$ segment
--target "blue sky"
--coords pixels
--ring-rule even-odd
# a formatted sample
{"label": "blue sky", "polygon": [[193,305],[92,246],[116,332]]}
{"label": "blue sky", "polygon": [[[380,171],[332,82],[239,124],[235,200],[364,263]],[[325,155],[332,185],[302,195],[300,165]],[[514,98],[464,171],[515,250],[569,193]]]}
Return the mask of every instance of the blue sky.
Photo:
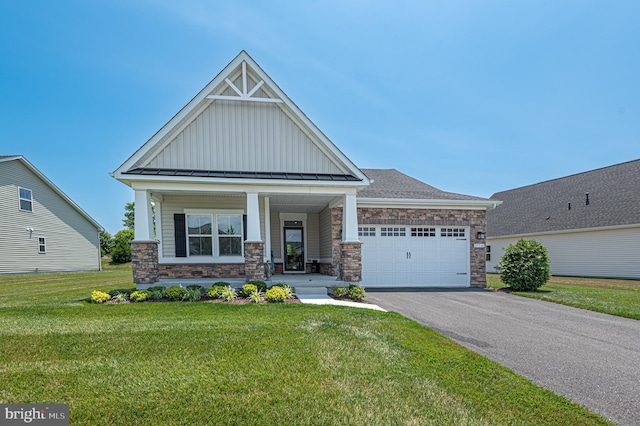
{"label": "blue sky", "polygon": [[486,197],[499,191],[640,158],[640,1],[443,1],[230,1],[6,1],[0,2],[0,154],[22,154],[111,233],[122,228],[123,205],[134,198],[131,190],[108,175],[141,146],[244,48],[304,112],[339,148],[361,168],[394,168],[444,190]]}

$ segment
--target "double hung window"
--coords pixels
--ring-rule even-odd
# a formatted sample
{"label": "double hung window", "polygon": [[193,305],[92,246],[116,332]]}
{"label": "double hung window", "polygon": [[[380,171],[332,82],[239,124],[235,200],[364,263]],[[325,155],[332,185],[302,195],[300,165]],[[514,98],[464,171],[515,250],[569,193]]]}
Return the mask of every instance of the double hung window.
{"label": "double hung window", "polygon": [[217,214],[213,212],[206,214],[201,213],[195,214],[186,213],[188,248],[188,256],[211,256],[215,257],[234,256],[243,256],[243,223],[241,214]]}
{"label": "double hung window", "polygon": [[22,188],[18,188],[19,198],[19,209],[23,211],[33,211],[33,207],[32,192],[30,189]]}

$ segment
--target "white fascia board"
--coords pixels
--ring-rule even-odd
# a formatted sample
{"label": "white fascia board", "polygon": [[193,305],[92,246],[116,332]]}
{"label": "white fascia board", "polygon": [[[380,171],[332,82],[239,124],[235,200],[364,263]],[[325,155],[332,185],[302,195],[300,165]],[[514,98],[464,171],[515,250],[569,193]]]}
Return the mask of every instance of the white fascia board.
{"label": "white fascia board", "polygon": [[485,200],[455,200],[433,199],[404,199],[382,198],[357,198],[358,207],[379,208],[413,208],[436,209],[452,209],[475,210],[486,210],[494,208],[502,203],[501,201]]}
{"label": "white fascia board", "polygon": [[184,182],[163,182],[142,181],[130,183],[133,190],[143,190],[162,193],[164,192],[177,193],[182,192],[186,194],[191,193],[205,193],[210,192],[214,193],[223,192],[234,193],[257,192],[261,194],[287,194],[310,195],[334,195],[339,196],[356,193],[356,187],[332,185],[311,185],[307,184],[291,185],[279,185],[271,184],[267,185],[263,182],[255,182],[251,184],[248,182],[242,182],[242,185],[225,183],[216,183],[209,181],[204,183]]}
{"label": "white fascia board", "polygon": [[25,158],[22,156],[17,156],[6,159],[2,159],[7,161],[12,160],[18,160],[37,176],[81,215],[97,228],[97,230],[102,231],[104,228],[97,222],[87,213],[80,207],[50,180],[43,174]]}
{"label": "white fascia board", "polygon": [[512,239],[513,238],[529,238],[539,236],[567,234],[602,231],[626,229],[636,228],[640,228],[640,223],[636,224],[616,225],[599,227],[571,229],[552,231],[539,232],[519,234],[515,234],[495,236],[486,235],[486,240]]}
{"label": "white fascia board", "polygon": [[[223,186],[234,185],[237,191],[244,191],[248,188],[257,187],[278,187],[282,186],[295,187],[329,187],[352,188],[356,189],[368,185],[360,181],[332,181],[268,179],[224,178],[194,177],[150,176],[151,175],[122,175],[122,178],[117,179],[133,188],[142,188],[148,184],[164,184],[168,185],[175,184],[180,186],[193,184],[200,185],[218,185]],[[238,189],[239,186],[247,187]]]}

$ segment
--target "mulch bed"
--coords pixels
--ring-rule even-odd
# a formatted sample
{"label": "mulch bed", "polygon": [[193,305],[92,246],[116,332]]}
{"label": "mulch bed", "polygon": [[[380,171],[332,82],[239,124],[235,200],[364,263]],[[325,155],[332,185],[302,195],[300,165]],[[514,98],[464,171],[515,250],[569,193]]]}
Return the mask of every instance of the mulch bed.
{"label": "mulch bed", "polygon": [[[240,297],[230,301],[225,301],[221,299],[201,299],[200,302],[209,303],[220,303],[225,304],[244,305],[252,303],[250,299],[246,298],[240,298]],[[105,304],[119,304],[142,303],[153,303],[172,302],[167,298],[163,298],[158,300],[147,300],[143,302],[132,302],[129,300],[119,302],[114,300],[110,300],[103,303]],[[301,302],[297,297],[292,299],[287,299],[282,303],[287,304],[300,304]],[[266,304],[268,303],[265,299],[259,303],[262,304]]]}

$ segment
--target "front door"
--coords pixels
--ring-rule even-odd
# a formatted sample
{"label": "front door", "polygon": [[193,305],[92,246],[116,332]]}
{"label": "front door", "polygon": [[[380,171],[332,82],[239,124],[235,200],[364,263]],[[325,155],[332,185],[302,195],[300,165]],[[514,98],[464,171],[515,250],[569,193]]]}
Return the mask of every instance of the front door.
{"label": "front door", "polygon": [[284,262],[284,272],[305,272],[304,246],[303,235],[303,227],[284,227],[284,247],[285,251]]}

